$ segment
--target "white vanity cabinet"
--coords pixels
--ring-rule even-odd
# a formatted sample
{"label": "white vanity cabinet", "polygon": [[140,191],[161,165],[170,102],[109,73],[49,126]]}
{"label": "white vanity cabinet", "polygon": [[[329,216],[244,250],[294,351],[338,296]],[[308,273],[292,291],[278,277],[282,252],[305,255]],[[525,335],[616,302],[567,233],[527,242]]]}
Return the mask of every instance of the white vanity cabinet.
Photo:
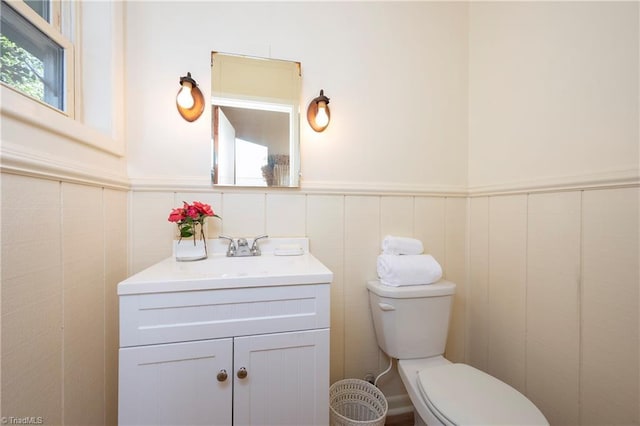
{"label": "white vanity cabinet", "polygon": [[[232,425],[232,364],[233,344],[232,339],[218,339],[204,341],[124,348],[120,349],[119,425],[206,425],[211,424]],[[218,382],[216,375],[225,368],[230,378]]]}
{"label": "white vanity cabinet", "polygon": [[[327,425],[329,421],[328,393],[329,383],[329,285],[333,274],[308,253],[302,256],[275,259],[276,265],[266,268],[269,279],[264,279],[265,267],[254,274],[249,266],[248,272],[238,263],[233,264],[240,272],[232,274],[224,272],[234,259],[213,258],[188,264],[169,259],[120,283],[118,290],[120,301],[119,425]],[[202,273],[208,267],[216,273]],[[266,264],[270,259],[259,260]]]}

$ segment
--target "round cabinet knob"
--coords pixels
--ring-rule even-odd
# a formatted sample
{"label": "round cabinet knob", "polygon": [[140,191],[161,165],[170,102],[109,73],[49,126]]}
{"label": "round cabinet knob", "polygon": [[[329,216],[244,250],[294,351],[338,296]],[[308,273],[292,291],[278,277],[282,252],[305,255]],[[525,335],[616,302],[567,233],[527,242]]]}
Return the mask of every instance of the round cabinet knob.
{"label": "round cabinet knob", "polygon": [[228,377],[226,370],[222,369],[217,375],[217,380],[220,382],[225,382]]}
{"label": "round cabinet knob", "polygon": [[237,376],[239,379],[243,379],[247,377],[248,374],[246,369],[243,367],[237,371]]}

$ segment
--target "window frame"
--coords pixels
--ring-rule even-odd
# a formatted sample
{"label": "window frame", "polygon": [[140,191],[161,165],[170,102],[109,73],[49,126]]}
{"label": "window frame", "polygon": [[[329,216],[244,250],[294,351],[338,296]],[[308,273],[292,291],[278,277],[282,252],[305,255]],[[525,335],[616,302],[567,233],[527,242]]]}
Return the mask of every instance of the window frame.
{"label": "window frame", "polygon": [[76,91],[75,70],[76,66],[75,59],[75,47],[71,40],[63,33],[72,34],[75,27],[74,16],[75,16],[73,2],[67,2],[63,3],[58,0],[50,0],[52,24],[47,21],[22,0],[2,0],[5,4],[60,46],[63,50],[63,99],[64,111],[54,106],[31,96],[3,82],[0,82],[3,86],[21,95],[72,119],[76,116],[76,101],[75,97]]}

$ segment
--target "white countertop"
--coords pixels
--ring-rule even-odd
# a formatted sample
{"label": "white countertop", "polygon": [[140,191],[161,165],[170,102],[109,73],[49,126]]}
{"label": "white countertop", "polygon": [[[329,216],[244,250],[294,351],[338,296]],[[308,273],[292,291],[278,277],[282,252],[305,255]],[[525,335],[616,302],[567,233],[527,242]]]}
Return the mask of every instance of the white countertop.
{"label": "white countertop", "polygon": [[274,254],[278,247],[292,247],[298,239],[271,239],[267,244],[261,245],[263,252],[262,256],[246,257],[228,257],[219,250],[226,247],[217,240],[212,240],[211,248],[213,252],[207,259],[190,262],[177,262],[174,257],[168,258],[122,281],[118,286],[118,295],[219,289],[330,283],[334,274],[308,251],[308,242],[301,241],[302,255],[280,256]]}

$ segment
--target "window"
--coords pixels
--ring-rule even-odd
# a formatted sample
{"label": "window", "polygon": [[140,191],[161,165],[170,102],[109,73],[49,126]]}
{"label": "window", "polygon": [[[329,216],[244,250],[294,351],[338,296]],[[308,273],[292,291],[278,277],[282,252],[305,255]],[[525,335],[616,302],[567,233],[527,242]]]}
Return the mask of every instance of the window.
{"label": "window", "polygon": [[0,82],[70,115],[73,113],[72,78],[73,51],[71,42],[61,34],[60,3],[49,0],[7,2],[2,0],[0,14],[1,18],[0,35]]}
{"label": "window", "polygon": [[46,0],[25,0],[25,3],[32,9],[40,16],[48,22],[51,23],[51,9],[53,6],[50,1]]}

